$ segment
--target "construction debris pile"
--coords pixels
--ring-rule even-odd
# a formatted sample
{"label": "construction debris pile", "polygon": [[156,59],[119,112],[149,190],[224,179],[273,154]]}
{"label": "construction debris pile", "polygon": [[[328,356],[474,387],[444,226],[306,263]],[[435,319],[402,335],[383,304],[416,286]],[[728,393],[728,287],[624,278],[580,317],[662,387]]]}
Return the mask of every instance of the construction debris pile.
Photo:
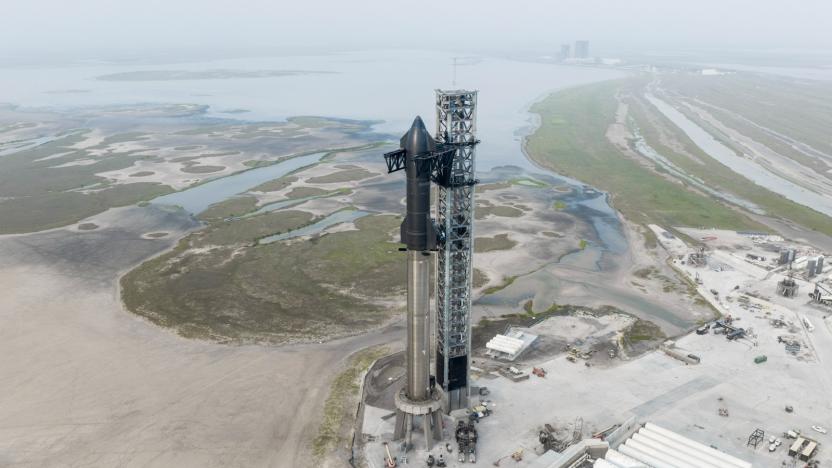
{"label": "construction debris pile", "polygon": [[699,267],[703,267],[707,265],[707,256],[705,252],[705,248],[701,247],[696,251],[689,254],[687,260],[688,264],[692,266]]}

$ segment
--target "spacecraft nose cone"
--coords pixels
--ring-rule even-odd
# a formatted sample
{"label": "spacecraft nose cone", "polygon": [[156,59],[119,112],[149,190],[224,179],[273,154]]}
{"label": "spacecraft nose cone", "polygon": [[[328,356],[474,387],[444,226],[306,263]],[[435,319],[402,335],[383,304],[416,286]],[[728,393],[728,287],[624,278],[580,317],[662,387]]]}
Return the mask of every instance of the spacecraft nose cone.
{"label": "spacecraft nose cone", "polygon": [[408,154],[415,155],[435,151],[435,142],[426,129],[421,117],[417,116],[414,120],[412,126],[408,131],[401,139],[400,146],[406,150]]}

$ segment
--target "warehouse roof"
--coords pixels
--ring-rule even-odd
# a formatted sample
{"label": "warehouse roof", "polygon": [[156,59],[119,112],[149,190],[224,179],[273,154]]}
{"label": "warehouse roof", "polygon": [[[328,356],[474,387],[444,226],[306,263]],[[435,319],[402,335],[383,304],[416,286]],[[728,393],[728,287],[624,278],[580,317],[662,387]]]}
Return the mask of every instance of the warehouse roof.
{"label": "warehouse roof", "polygon": [[713,448],[697,442],[651,423],[647,423],[629,439],[615,450],[610,450],[603,461],[596,462],[595,466],[601,468],[730,468],[752,468],[751,464]]}

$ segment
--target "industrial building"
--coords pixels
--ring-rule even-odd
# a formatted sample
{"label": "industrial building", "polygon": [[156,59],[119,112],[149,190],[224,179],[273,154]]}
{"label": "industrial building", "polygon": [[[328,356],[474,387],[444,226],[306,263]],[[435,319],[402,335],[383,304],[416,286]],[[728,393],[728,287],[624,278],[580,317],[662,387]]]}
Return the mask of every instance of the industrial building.
{"label": "industrial building", "polygon": [[492,357],[509,361],[513,361],[537,339],[536,335],[519,331],[510,331],[505,334],[498,334],[486,343],[486,348],[488,351],[488,355]]}
{"label": "industrial building", "polygon": [[801,460],[806,461],[813,457],[818,447],[818,443],[804,436],[798,436],[794,442],[790,447],[788,453],[792,457],[797,457]]}
{"label": "industrial building", "polygon": [[606,457],[600,464],[596,461],[595,467],[630,467],[639,465],[618,462],[612,460],[630,460],[654,467],[671,467],[724,468],[752,468],[751,464],[651,423],[647,423],[626,441],[615,449],[609,450],[617,455]]}
{"label": "industrial building", "polygon": [[781,265],[789,264],[795,261],[797,253],[796,249],[790,248],[789,249],[785,249],[781,251],[778,263]]}
{"label": "industrial building", "polygon": [[571,56],[571,48],[570,44],[562,44],[560,50],[560,55],[559,53],[560,60],[565,60],[570,58]]}
{"label": "industrial building", "polygon": [[580,40],[575,42],[574,49],[574,58],[579,59],[588,59],[590,56],[589,41],[585,40]]}
{"label": "industrial building", "polygon": [[[552,451],[547,452],[529,465],[534,468],[568,468],[577,467],[616,468],[751,468],[752,464],[651,423],[646,423],[627,439],[614,448],[608,442],[597,439],[586,439],[572,446],[560,453]],[[805,452],[808,447],[801,446]]]}

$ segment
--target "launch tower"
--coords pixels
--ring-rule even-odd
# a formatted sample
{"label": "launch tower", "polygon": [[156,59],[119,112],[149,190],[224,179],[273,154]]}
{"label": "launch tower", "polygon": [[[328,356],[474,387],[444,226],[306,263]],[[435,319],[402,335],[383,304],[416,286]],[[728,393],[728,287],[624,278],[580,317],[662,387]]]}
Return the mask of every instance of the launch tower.
{"label": "launch tower", "polygon": [[477,91],[459,90],[436,90],[436,141],[454,151],[445,183],[439,183],[436,210],[439,241],[437,248],[436,279],[436,380],[444,391],[448,411],[467,407],[470,394],[469,385],[469,358],[471,350],[471,301],[474,203],[474,187],[477,182],[474,176],[474,159],[476,146],[479,142],[476,138],[476,115]]}

